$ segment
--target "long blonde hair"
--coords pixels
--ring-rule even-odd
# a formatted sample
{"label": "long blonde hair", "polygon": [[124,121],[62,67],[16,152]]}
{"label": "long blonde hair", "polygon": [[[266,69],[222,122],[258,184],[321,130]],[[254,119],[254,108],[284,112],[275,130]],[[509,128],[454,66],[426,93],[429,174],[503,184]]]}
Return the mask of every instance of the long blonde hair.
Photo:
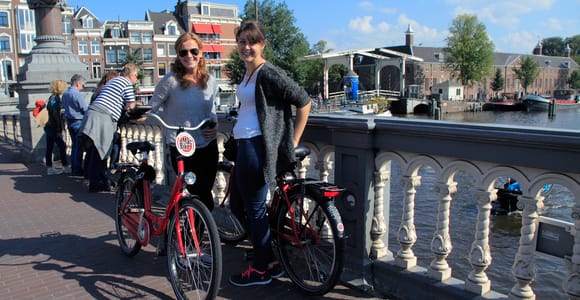
{"label": "long blonde hair", "polygon": [[[184,33],[176,40],[174,48],[177,56],[173,65],[172,70],[177,79],[180,83],[180,86],[184,88],[188,87],[192,84],[190,82],[184,79],[184,75],[188,72],[181,62],[179,57],[179,53],[182,48],[184,43],[190,40],[195,41],[200,51],[202,50],[203,44],[200,38],[196,34],[188,32],[189,33]],[[197,66],[195,75],[198,80],[199,86],[203,89],[207,88],[207,83],[209,79],[209,75],[206,63],[205,57],[202,55]]]}

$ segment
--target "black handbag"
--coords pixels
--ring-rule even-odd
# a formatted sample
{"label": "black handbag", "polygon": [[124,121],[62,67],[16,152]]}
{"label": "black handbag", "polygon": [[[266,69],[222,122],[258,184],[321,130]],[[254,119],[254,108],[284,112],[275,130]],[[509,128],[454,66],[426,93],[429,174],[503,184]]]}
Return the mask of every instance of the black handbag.
{"label": "black handbag", "polygon": [[234,138],[233,136],[230,136],[228,140],[225,142],[223,155],[228,161],[235,162],[237,154],[237,146],[238,148],[237,142]]}

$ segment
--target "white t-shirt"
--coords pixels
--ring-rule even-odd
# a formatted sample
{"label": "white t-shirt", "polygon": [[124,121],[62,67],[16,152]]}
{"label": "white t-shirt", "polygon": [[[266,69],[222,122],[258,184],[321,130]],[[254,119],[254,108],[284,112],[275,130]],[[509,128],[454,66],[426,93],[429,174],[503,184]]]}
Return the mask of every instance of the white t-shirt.
{"label": "white t-shirt", "polygon": [[261,135],[262,135],[256,110],[255,98],[256,82],[257,75],[262,66],[260,66],[250,75],[246,74],[237,89],[236,94],[240,103],[240,107],[237,120],[233,130],[234,138],[237,139],[246,139]]}

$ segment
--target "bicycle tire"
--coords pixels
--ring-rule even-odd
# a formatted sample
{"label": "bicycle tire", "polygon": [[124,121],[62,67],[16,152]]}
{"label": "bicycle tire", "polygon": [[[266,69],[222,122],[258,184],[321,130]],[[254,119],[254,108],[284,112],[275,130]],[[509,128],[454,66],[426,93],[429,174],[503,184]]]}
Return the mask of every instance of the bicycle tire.
{"label": "bicycle tire", "polygon": [[[286,273],[293,283],[306,294],[316,296],[324,295],[334,287],[339,279],[343,268],[344,239],[338,226],[342,226],[341,216],[332,201],[317,202],[314,196],[307,192],[304,196],[303,201],[296,201],[302,198],[299,190],[291,191],[287,194],[294,212],[298,212],[300,203],[307,209],[307,216],[302,218],[294,217],[298,222],[301,243],[291,243],[288,239],[284,238],[284,234],[292,235],[292,228],[289,224],[290,216],[288,207],[284,201],[280,202],[280,206],[275,221],[276,239],[279,258]],[[310,220],[312,230],[305,230],[306,220]],[[319,239],[317,241],[314,231],[318,234]]]}
{"label": "bicycle tire", "polygon": [[[212,214],[217,225],[221,241],[229,245],[235,245],[244,240],[248,236],[242,224],[230,209],[229,195],[230,175],[231,165],[227,166],[223,165],[218,165],[218,173],[216,178],[220,180],[225,178],[226,186],[225,200],[218,197],[214,197],[214,207]],[[222,176],[220,176],[220,172]]]}
{"label": "bicycle tire", "polygon": [[[144,208],[143,195],[142,190],[135,186],[136,182],[134,171],[130,170],[122,174],[118,182],[119,182],[118,189],[116,195],[115,216],[116,231],[119,245],[123,253],[128,256],[134,256],[141,250],[141,244],[122,222],[124,212],[120,210],[124,207],[131,208]],[[125,207],[125,203],[132,194],[130,202]]]}
{"label": "bicycle tire", "polygon": [[[222,252],[217,227],[210,212],[204,204],[197,197],[188,196],[180,201],[178,215],[172,215],[168,228],[167,253],[170,282],[177,299],[214,299],[217,295],[220,285],[222,273]],[[202,256],[196,249],[194,239],[190,229],[191,225],[190,213],[192,213]],[[186,258],[181,257],[177,230],[176,229],[176,222],[180,222],[181,228],[181,237],[185,247]]]}

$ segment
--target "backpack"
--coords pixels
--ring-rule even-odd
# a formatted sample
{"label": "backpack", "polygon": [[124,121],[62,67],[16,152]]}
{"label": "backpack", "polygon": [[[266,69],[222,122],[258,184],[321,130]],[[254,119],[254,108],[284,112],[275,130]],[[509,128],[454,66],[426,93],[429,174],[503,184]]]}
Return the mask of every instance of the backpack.
{"label": "backpack", "polygon": [[45,126],[56,128],[59,131],[63,129],[63,125],[62,108],[62,104],[61,100],[59,96],[52,95],[46,104],[46,109],[48,112],[48,121]]}

